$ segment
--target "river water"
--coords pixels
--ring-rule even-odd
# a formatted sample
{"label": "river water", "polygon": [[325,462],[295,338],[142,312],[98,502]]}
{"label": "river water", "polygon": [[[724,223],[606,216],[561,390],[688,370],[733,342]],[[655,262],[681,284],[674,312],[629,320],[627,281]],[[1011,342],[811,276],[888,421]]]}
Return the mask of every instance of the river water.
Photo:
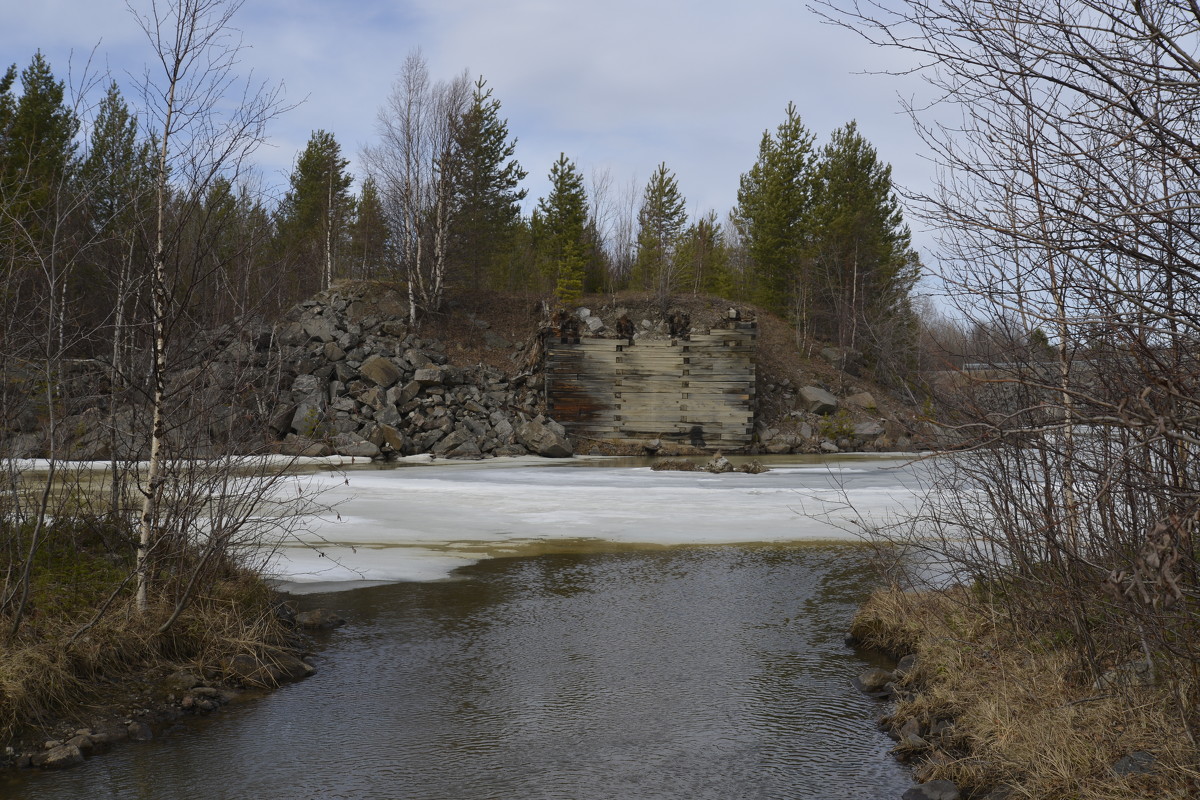
{"label": "river water", "polygon": [[679,798],[898,798],[912,782],[887,752],[892,743],[873,726],[879,706],[850,687],[850,678],[869,664],[842,643],[849,617],[873,584],[866,549],[853,540],[844,504],[875,520],[912,501],[914,474],[893,461],[867,459],[819,464],[792,458],[760,476],[657,473],[629,464],[494,467],[413,467],[306,476],[340,504],[338,513],[312,518],[306,535],[324,554],[288,545],[273,566],[302,607],[330,607],[351,621],[327,637],[312,678],[207,717],[185,720],[150,743],[124,745],[67,773],[26,775],[0,786],[0,795],[15,800],[70,798],[287,798],[655,800]]}

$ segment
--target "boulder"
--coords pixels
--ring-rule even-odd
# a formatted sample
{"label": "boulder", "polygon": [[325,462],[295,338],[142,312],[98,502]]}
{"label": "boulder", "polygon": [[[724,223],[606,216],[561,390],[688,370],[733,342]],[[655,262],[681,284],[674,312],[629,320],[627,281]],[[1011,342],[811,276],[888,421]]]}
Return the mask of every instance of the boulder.
{"label": "boulder", "polygon": [[894,673],[880,668],[872,668],[861,673],[853,682],[856,688],[868,694],[875,694],[885,691],[888,684],[894,680]]}
{"label": "boulder", "polygon": [[1115,762],[1112,766],[1112,770],[1118,775],[1123,776],[1153,773],[1156,760],[1154,755],[1146,751],[1134,751]]}
{"label": "boulder", "polygon": [[83,763],[84,757],[79,747],[72,744],[63,744],[57,746],[45,753],[40,765],[44,769],[64,769]]}
{"label": "boulder", "polygon": [[366,359],[358,369],[360,374],[377,385],[385,389],[391,387],[403,377],[401,370],[388,358],[378,355],[373,355]]}
{"label": "boulder", "polygon": [[337,338],[335,329],[332,321],[323,317],[310,317],[303,320],[301,323],[304,333],[308,336],[310,340],[316,340],[325,343],[334,341]]}
{"label": "boulder", "polygon": [[343,456],[352,457],[375,458],[381,456],[381,451],[379,447],[355,433],[345,432],[333,437],[332,445],[336,453]]}
{"label": "boulder", "polygon": [[834,413],[838,407],[838,400],[829,392],[819,387],[813,386],[801,387],[799,393],[800,399],[807,411],[817,414],[826,415]]}
{"label": "boulder", "polygon": [[345,624],[346,620],[335,613],[326,609],[320,608],[307,611],[298,612],[295,617],[296,624],[302,628],[313,629],[332,629]]}
{"label": "boulder", "polygon": [[845,398],[845,404],[851,407],[862,410],[873,410],[877,408],[876,402],[872,394],[868,392],[859,392]]}
{"label": "boulder", "polygon": [[883,425],[877,421],[872,420],[854,424],[853,431],[854,437],[861,440],[865,440],[874,439],[884,435],[885,429]]}
{"label": "boulder", "polygon": [[910,789],[902,795],[902,800],[960,800],[961,795],[956,785],[950,781],[942,780],[933,780]]}
{"label": "boulder", "polygon": [[515,433],[518,442],[531,452],[541,456],[555,458],[571,457],[573,448],[562,427],[540,416],[517,427]]}
{"label": "boulder", "polygon": [[442,384],[443,380],[443,371],[437,367],[430,366],[416,369],[413,376],[413,381],[422,387]]}

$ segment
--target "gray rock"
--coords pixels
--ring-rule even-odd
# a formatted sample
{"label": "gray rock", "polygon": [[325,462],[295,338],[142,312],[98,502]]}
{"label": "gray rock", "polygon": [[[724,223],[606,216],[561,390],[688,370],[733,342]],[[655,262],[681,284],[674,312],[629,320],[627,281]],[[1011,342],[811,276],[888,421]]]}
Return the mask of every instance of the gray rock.
{"label": "gray rock", "polygon": [[321,317],[309,317],[302,321],[303,330],[307,334],[309,338],[323,342],[332,342],[337,338],[336,331],[331,320]]}
{"label": "gray rock", "polygon": [[834,413],[838,407],[837,398],[827,391],[816,386],[804,386],[799,391],[799,396],[806,410],[812,413],[825,415]]}
{"label": "gray rock", "polygon": [[360,374],[382,388],[386,389],[392,386],[402,378],[403,374],[399,368],[386,357],[375,355],[366,359],[359,368]]}
{"label": "gray rock", "polygon": [[902,800],[960,800],[961,795],[956,785],[949,781],[939,779],[911,788],[902,795]]}
{"label": "gray rock", "polygon": [[346,624],[346,620],[333,612],[322,608],[297,613],[295,620],[298,626],[309,629],[331,629]]}
{"label": "gray rock", "polygon": [[855,438],[866,440],[867,439],[873,439],[883,435],[885,432],[884,426],[880,423],[876,421],[866,421],[855,424],[853,429]]}
{"label": "gray rock", "polygon": [[1148,774],[1154,771],[1156,760],[1154,755],[1146,751],[1134,751],[1115,762],[1112,766],[1112,770],[1118,775],[1125,776],[1143,774]]}
{"label": "gray rock", "polygon": [[323,351],[324,357],[331,362],[337,362],[346,358],[346,353],[336,342],[329,342],[325,344]]}
{"label": "gray rock", "polygon": [[856,687],[861,691],[868,693],[877,693],[883,691],[888,683],[892,682],[895,676],[890,671],[879,668],[872,668],[861,673],[853,682]]}
{"label": "gray rock", "polygon": [[153,737],[153,732],[149,726],[144,722],[135,720],[128,725],[126,730],[129,740],[139,742],[150,741]]}
{"label": "gray rock", "polygon": [[1151,664],[1142,658],[1113,667],[1103,674],[1096,680],[1094,685],[1097,690],[1105,690],[1111,688],[1149,686],[1154,684],[1154,671]]}
{"label": "gray rock", "polygon": [[64,744],[53,748],[46,753],[40,765],[44,769],[65,769],[79,764],[84,761],[84,757],[79,747],[72,744]]}
{"label": "gray rock", "polygon": [[518,442],[531,452],[541,456],[556,458],[570,457],[574,451],[564,432],[558,433],[563,430],[557,423],[552,425],[542,417],[534,419],[524,423],[517,427],[515,433]]}
{"label": "gray rock", "polygon": [[443,381],[443,372],[440,368],[434,367],[425,367],[415,370],[413,377],[413,381],[423,387],[435,385],[440,385]]}
{"label": "gray rock", "polygon": [[[380,448],[356,433],[348,432],[343,432],[334,437],[332,444],[334,450],[340,455],[350,457],[376,458],[382,454]],[[355,428],[359,425],[351,420]]]}
{"label": "gray rock", "polygon": [[394,387],[388,390],[387,397],[388,401],[398,407],[406,404],[418,395],[421,389],[421,384],[414,380],[407,382],[403,387]]}
{"label": "gray rock", "polygon": [[872,410],[877,408],[877,404],[872,394],[868,392],[860,392],[846,397],[844,403],[851,407],[863,410]]}

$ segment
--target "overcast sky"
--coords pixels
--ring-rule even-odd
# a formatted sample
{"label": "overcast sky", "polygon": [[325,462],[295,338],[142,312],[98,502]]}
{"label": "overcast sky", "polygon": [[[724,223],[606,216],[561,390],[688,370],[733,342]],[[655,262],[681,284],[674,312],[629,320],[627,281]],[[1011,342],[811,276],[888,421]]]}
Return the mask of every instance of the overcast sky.
{"label": "overcast sky", "polygon": [[[609,0],[606,4],[559,0],[247,0],[235,20],[245,44],[241,67],[285,86],[288,101],[302,103],[271,126],[271,144],[256,155],[269,184],[282,187],[296,157],[315,128],[333,132],[354,164],[362,147],[373,142],[377,113],[407,54],[420,47],[434,79],[448,79],[465,69],[488,80],[518,142],[516,156],[526,170],[531,203],[547,191],[546,173],[562,151],[587,175],[607,169],[618,187],[636,179],[639,191],[659,161],[675,172],[692,214],[714,209],[722,215],[735,203],[739,176],[753,165],[762,132],[781,123],[788,101],[795,102],[806,125],[824,142],[832,130],[853,118],[893,169],[897,183],[924,188],[931,172],[897,98],[921,91],[916,80],[867,73],[901,65],[898,54],[875,49],[848,32],[823,23],[798,0],[749,0],[740,4],[702,0]],[[1,16],[0,57],[23,68],[40,47],[58,77],[76,79],[94,47],[94,67],[111,72],[133,100],[133,81],[149,63],[149,45],[122,0],[43,0],[19,4],[12,0]]]}

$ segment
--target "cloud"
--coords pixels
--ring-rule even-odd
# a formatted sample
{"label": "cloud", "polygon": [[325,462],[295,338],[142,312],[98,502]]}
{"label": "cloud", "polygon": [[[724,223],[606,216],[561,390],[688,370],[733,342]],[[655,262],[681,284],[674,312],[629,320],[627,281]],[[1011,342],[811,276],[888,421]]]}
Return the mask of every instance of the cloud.
{"label": "cloud", "polygon": [[[858,73],[898,66],[897,55],[872,48],[851,33],[825,24],[795,0],[758,0],[738,5],[700,0],[612,0],[605,4],[575,0],[361,0],[357,2],[249,0],[235,19],[247,45],[239,67],[286,85],[288,100],[305,102],[273,125],[271,143],[255,156],[269,183],[282,184],[313,129],[333,131],[352,160],[374,138],[376,114],[407,54],[420,46],[435,78],[448,79],[464,69],[487,78],[518,141],[517,156],[528,171],[529,203],[547,192],[546,173],[561,151],[577,162],[584,173],[607,168],[618,187],[634,177],[644,182],[660,161],[674,171],[693,211],[725,211],[736,202],[737,178],[754,163],[761,133],[782,121],[786,104],[794,100],[805,122],[823,141],[834,128],[854,118],[904,184],[927,183],[928,166],[919,158],[920,144],[899,112],[895,93],[916,91],[914,80]],[[54,0],[7,10],[0,48],[20,64],[41,46],[60,75],[67,52],[84,53],[100,40],[104,59],[120,79],[140,73],[150,53],[135,22],[120,0]]]}

